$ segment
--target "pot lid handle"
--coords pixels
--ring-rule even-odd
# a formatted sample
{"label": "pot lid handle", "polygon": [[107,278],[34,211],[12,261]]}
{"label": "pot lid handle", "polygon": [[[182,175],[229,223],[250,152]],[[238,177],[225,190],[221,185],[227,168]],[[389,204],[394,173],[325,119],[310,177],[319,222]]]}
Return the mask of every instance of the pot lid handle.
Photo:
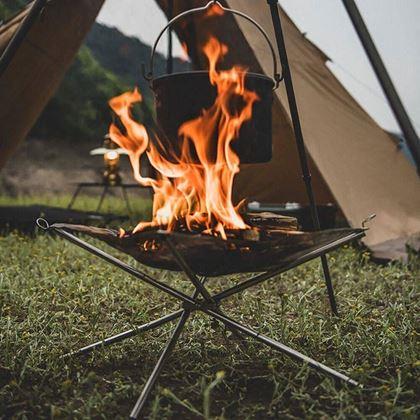
{"label": "pot lid handle", "polygon": [[175,22],[189,15],[204,11],[205,10],[214,5],[218,5],[223,10],[239,16],[247,20],[255,26],[264,37],[269,45],[273,61],[273,76],[274,86],[273,90],[277,89],[280,83],[283,78],[283,74],[278,72],[278,64],[276,54],[273,46],[268,35],[261,25],[243,12],[225,7],[217,0],[211,0],[204,6],[191,9],[181,13],[169,21],[167,25],[160,32],[152,48],[151,53],[149,66],[149,70],[146,74],[146,70],[143,62],[142,67],[143,77],[150,82],[154,76],[153,72],[154,68],[154,59],[157,46],[161,38],[167,29],[171,27]]}

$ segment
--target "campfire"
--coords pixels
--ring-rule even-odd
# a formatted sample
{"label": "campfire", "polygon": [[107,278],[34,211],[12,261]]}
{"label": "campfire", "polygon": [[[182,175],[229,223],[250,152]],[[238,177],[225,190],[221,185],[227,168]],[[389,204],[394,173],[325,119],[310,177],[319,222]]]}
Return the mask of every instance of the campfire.
{"label": "campfire", "polygon": [[[208,72],[188,72],[189,80],[198,79],[205,92],[199,90],[193,93],[198,99],[179,106],[181,113],[172,108],[177,129],[175,135],[167,127],[167,118],[162,124],[150,129],[134,119],[131,108],[143,99],[137,88],[110,99],[109,104],[119,120],[110,126],[109,137],[128,154],[136,181],[145,187],[151,187],[154,191],[152,220],[139,222],[132,231],[95,228],[87,226],[59,225],[55,227],[86,233],[132,256],[142,263],[157,268],[173,270],[182,270],[168,242],[168,235],[175,241],[188,266],[198,275],[213,276],[244,272],[259,272],[277,268],[327,243],[338,241],[350,234],[350,229],[309,232],[300,232],[296,218],[267,213],[246,213],[241,211],[245,199],[233,204],[232,193],[235,175],[240,171],[240,153],[234,147],[241,141],[245,145],[254,134],[259,138],[266,138],[267,130],[263,129],[261,137],[261,114],[256,119],[253,111],[262,112],[258,103],[271,104],[271,94],[276,80],[250,73],[239,65],[227,70],[219,70],[218,66],[228,52],[228,47],[211,36],[202,50],[208,61]],[[168,80],[154,80],[158,121],[166,107],[161,103],[166,98],[159,89],[163,87],[173,89],[179,74],[165,76]],[[156,177],[147,177],[142,174],[141,161],[145,154],[156,173]],[[271,129],[271,112],[265,127]],[[182,90],[176,100],[183,102]],[[198,107],[197,104],[208,103],[208,107]]]}
{"label": "campfire", "polygon": [[[120,119],[125,132],[112,123],[110,129],[110,135],[113,141],[126,151],[129,155],[135,179],[143,186],[152,187],[154,192],[153,205],[153,219],[149,222],[141,222],[134,228],[133,233],[152,228],[164,229],[170,231],[181,231],[198,232],[227,239],[229,231],[251,229],[239,212],[241,202],[235,206],[232,201],[232,191],[234,178],[240,169],[240,159],[231,146],[238,137],[242,125],[252,117],[253,104],[260,99],[257,94],[245,87],[246,70],[238,65],[227,71],[217,71],[217,65],[228,52],[228,47],[212,37],[203,48],[209,63],[208,81],[217,88],[217,95],[213,104],[208,108],[202,110],[201,115],[182,124],[178,132],[180,154],[168,142],[163,143],[155,132],[149,135],[149,131],[140,123],[135,121],[131,114],[131,107],[142,99],[141,93],[136,89],[109,100],[110,107]],[[140,158],[145,153],[157,174],[156,180],[141,175]]]}

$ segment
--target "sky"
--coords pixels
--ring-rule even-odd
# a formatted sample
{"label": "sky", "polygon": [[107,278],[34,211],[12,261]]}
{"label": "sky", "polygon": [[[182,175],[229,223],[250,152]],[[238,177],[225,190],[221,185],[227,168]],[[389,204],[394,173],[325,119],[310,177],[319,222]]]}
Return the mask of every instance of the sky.
{"label": "sky", "polygon": [[[400,131],[373,72],[363,49],[340,0],[279,0],[280,4],[299,28],[313,42],[324,51],[332,61],[328,66],[347,89],[373,118],[387,130]],[[359,8],[418,134],[420,133],[420,0],[356,0]],[[151,45],[166,22],[166,18],[154,0],[106,0],[98,18],[99,22],[116,27],[126,34],[137,37]],[[165,54],[166,48],[166,41],[163,37],[158,50]],[[176,42],[174,48],[175,55],[181,55],[181,46]],[[259,1],[266,7],[266,0],[241,0],[245,1]],[[204,5],[208,0],[203,0]]]}

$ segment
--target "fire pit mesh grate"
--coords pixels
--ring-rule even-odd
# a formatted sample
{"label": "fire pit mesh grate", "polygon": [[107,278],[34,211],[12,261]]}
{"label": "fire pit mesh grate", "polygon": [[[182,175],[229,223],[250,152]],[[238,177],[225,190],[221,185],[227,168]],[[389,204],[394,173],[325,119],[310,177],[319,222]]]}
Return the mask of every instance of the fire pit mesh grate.
{"label": "fire pit mesh grate", "polygon": [[305,232],[288,230],[278,231],[275,238],[261,240],[229,239],[225,240],[205,234],[196,234],[160,231],[149,231],[133,233],[127,232],[122,235],[117,230],[80,225],[64,224],[53,224],[52,228],[62,229],[75,233],[82,233],[102,241],[116,249],[131,256],[144,265],[156,268],[177,271],[181,270],[168,244],[168,237],[174,242],[178,251],[182,255],[189,267],[197,274],[203,276],[218,276],[239,273],[269,271],[288,264],[322,247],[364,231],[361,229],[333,229],[321,231]]}

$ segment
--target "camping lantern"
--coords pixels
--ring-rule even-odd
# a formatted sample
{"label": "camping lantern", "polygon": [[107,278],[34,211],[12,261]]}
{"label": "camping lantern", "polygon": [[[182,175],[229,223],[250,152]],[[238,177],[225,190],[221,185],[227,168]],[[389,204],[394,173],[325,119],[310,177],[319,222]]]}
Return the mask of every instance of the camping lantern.
{"label": "camping lantern", "polygon": [[113,186],[120,185],[121,181],[121,177],[119,173],[120,154],[127,154],[125,150],[118,148],[118,145],[112,141],[108,134],[104,138],[103,147],[94,149],[90,153],[90,155],[103,155],[103,159],[105,168],[102,175],[103,177],[103,181],[105,185]]}
{"label": "camping lantern", "polygon": [[104,155],[104,161],[106,169],[103,174],[104,181],[108,184],[113,185],[119,184],[121,182],[121,178],[118,171],[119,167],[119,153],[115,150],[108,150]]}
{"label": "camping lantern", "polygon": [[[241,12],[224,7],[217,1],[211,1],[206,6],[188,10],[175,17],[162,29],[155,42],[151,52],[150,65],[150,72],[143,75],[149,82],[155,97],[156,118],[165,138],[160,140],[179,156],[181,142],[178,135],[179,128],[186,122],[198,117],[204,109],[208,109],[214,102],[217,95],[217,88],[210,82],[209,71],[193,71],[164,75],[155,78],[153,74],[155,50],[164,32],[180,19],[192,14],[202,12],[214,5],[226,11],[240,16],[255,25],[266,40],[271,51],[273,62],[273,78],[260,74],[245,72],[245,88],[256,93],[259,99],[254,103],[251,118],[243,124],[236,139],[232,143],[232,148],[240,159],[241,163],[260,163],[270,161],[272,156],[272,117],[271,112],[273,97],[273,90],[277,88],[282,78],[277,69],[277,58],[270,40],[263,28],[253,19]],[[240,104],[232,104],[232,112],[235,113]]]}

